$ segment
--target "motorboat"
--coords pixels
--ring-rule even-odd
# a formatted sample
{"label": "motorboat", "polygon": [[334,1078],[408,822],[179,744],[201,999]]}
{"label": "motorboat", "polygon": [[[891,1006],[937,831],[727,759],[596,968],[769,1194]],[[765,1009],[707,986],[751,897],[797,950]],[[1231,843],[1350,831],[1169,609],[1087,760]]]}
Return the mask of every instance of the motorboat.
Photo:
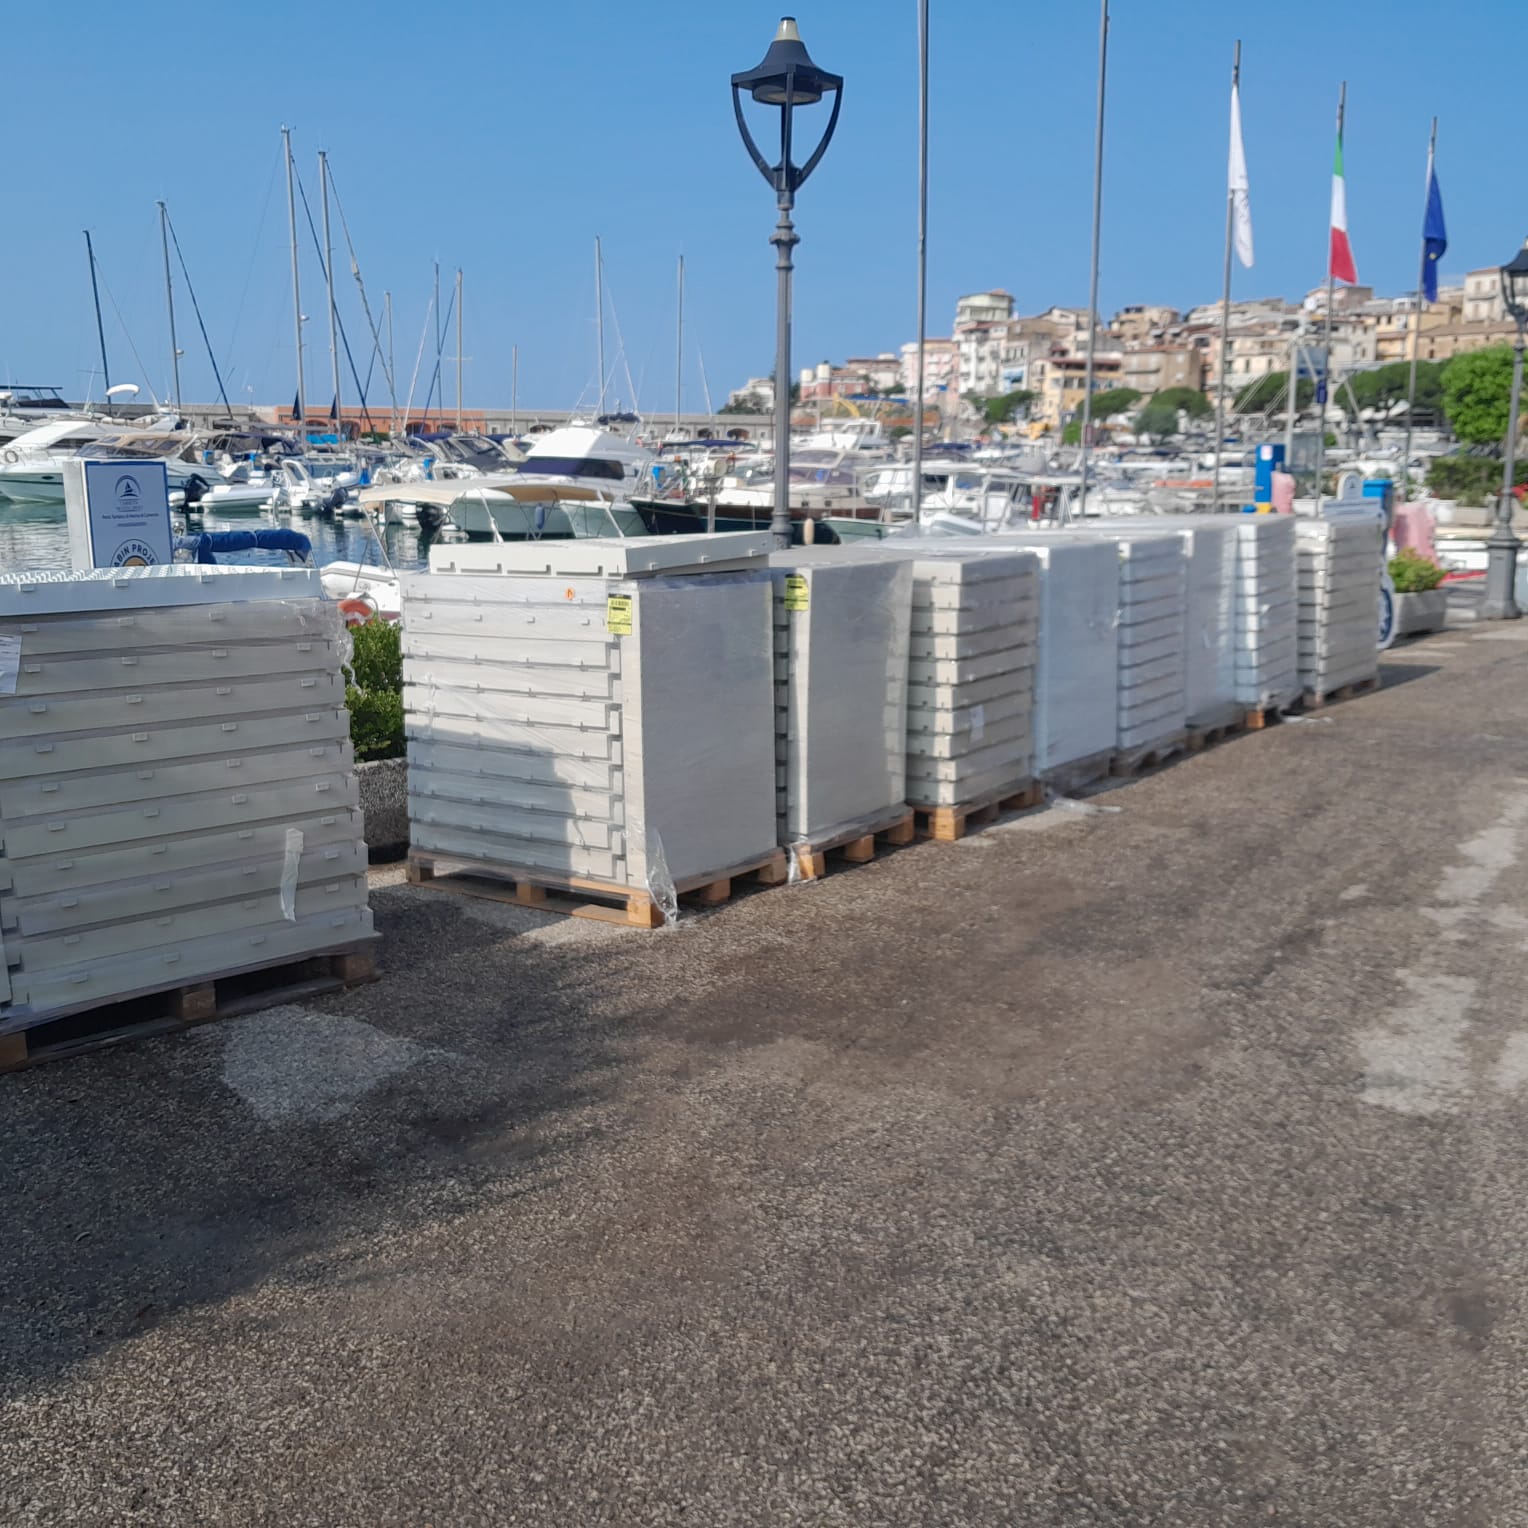
{"label": "motorboat", "polygon": [[216,474],[202,463],[185,460],[185,453],[194,447],[195,438],[185,433],[152,428],[124,432],[120,425],[97,420],[71,419],[50,422],[17,436],[0,453],[0,496],[10,499],[64,504],[63,463],[72,459],[164,462],[169,492],[183,494],[192,481],[209,487]]}
{"label": "motorboat", "polygon": [[662,466],[654,452],[617,433],[595,425],[575,424],[557,428],[540,437],[514,469],[516,480],[523,483],[545,483],[588,488],[617,501],[653,488],[653,468],[659,468],[658,478],[663,477]]}
{"label": "motorboat", "polygon": [[586,486],[569,483],[515,481],[486,486],[462,483],[438,486],[453,495],[447,512],[450,523],[470,538],[493,540],[553,539],[607,535],[641,535],[649,532],[640,512],[627,500],[617,499]]}

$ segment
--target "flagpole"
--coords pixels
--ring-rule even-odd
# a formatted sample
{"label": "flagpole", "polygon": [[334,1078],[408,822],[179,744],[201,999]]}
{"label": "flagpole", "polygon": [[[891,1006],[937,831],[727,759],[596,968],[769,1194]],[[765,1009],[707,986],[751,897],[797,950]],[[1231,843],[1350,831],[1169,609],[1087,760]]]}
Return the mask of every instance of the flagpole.
{"label": "flagpole", "polygon": [[[1221,461],[1225,428],[1225,398],[1229,343],[1229,316],[1232,274],[1232,248],[1235,193],[1228,176],[1226,204],[1222,309],[1216,411],[1216,431],[1214,447],[1212,509],[1218,511],[1220,504]],[[1241,42],[1238,38],[1235,45],[1232,85],[1232,96],[1235,103],[1239,83]]]}
{"label": "flagpole", "polygon": [[1405,444],[1401,467],[1400,502],[1406,502],[1409,495],[1409,471],[1413,434],[1413,420],[1420,337],[1420,323],[1426,283],[1427,248],[1427,225],[1433,177],[1438,121],[1436,115],[1432,120],[1427,163],[1427,174],[1424,189],[1424,215],[1419,262],[1418,286],[1411,338],[1406,423]]}
{"label": "flagpole", "polygon": [[926,306],[927,284],[926,242],[927,222],[929,15],[928,0],[918,0],[919,108],[917,279],[917,361],[912,478],[910,503],[913,523],[917,524],[921,513],[923,444],[926,392]]}
{"label": "flagpole", "polygon": [[[1324,339],[1323,377],[1318,391],[1325,393],[1325,399],[1318,404],[1318,441],[1315,498],[1318,515],[1321,507],[1325,452],[1326,410],[1331,398],[1333,312],[1335,288],[1335,272],[1332,247],[1331,220],[1329,216],[1327,262],[1328,266]],[[1337,113],[1337,140],[1342,143],[1345,114],[1346,81],[1341,83]]]}
{"label": "flagpole", "polygon": [[1101,202],[1104,142],[1109,0],[1101,0],[1093,209],[1089,299],[1089,326],[1086,356],[1080,462],[1080,481],[1078,501],[1078,517],[1086,515],[1089,450],[1096,343],[1101,221]]}

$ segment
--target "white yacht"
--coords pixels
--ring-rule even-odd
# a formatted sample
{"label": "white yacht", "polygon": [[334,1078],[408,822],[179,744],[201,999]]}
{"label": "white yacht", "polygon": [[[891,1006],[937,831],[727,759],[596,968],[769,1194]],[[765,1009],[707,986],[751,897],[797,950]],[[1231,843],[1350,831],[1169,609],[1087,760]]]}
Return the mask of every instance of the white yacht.
{"label": "white yacht", "polygon": [[[166,435],[153,430],[124,432],[120,422],[72,418],[53,421],[19,434],[0,453],[0,496],[8,499],[63,504],[62,462],[81,456],[91,459],[161,459],[168,451],[177,454],[191,443],[191,437]],[[170,473],[172,491],[183,488],[182,478],[196,471],[190,463],[176,462]],[[209,469],[200,468],[204,482],[215,476]]]}
{"label": "white yacht", "polygon": [[653,487],[651,470],[658,460],[654,452],[623,436],[594,425],[573,424],[550,431],[538,439],[515,468],[515,481],[523,483],[537,482],[587,488],[612,499],[624,499],[645,494]]}

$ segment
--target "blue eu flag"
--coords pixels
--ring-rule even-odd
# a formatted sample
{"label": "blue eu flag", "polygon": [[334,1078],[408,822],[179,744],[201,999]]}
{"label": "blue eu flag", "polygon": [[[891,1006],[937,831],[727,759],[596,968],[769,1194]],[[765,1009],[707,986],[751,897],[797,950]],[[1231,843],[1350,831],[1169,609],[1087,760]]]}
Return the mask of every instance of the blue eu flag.
{"label": "blue eu flag", "polygon": [[1438,290],[1438,264],[1447,248],[1447,238],[1441,196],[1434,168],[1430,164],[1423,232],[1424,259],[1423,264],[1423,289],[1427,302],[1436,302]]}

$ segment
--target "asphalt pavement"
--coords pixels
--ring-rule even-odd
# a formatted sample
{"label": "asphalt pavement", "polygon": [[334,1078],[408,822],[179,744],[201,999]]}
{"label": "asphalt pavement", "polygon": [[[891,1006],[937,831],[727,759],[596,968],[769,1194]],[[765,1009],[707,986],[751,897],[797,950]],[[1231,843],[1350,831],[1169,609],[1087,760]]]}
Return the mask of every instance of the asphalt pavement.
{"label": "asphalt pavement", "polygon": [[1444,1525],[1528,1525],[1528,1017],[1528,626],[1465,626],[1388,655],[1382,691],[1232,741],[1117,788],[1011,820],[954,845],[920,844],[809,885],[761,891],[657,933],[628,932],[376,880],[384,980],[372,986],[0,1078],[0,1523],[351,1528],[493,1525]]}

